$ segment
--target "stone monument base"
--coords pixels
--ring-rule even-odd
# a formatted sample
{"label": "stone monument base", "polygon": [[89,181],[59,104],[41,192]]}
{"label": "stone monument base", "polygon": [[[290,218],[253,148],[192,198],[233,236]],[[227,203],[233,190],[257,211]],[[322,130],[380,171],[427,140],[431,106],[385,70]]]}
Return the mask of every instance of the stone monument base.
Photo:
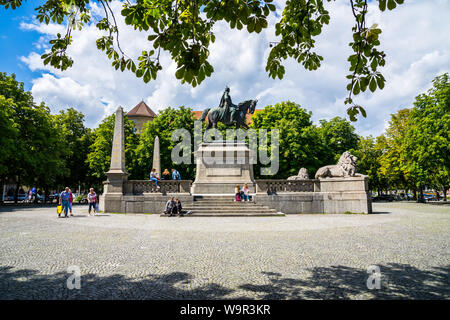
{"label": "stone monument base", "polygon": [[246,183],[252,193],[256,192],[253,176],[253,170],[252,163],[253,155],[247,144],[243,142],[229,141],[215,141],[217,142],[202,143],[199,148],[195,153],[196,165],[196,178],[192,185],[191,192],[194,195],[221,194],[234,194],[236,185],[242,187]]}
{"label": "stone monument base", "polygon": [[344,213],[348,212],[355,213],[372,213],[372,208],[371,197],[368,191],[368,177],[363,175],[358,176],[341,178],[330,178],[320,179],[320,191],[324,196],[324,212],[331,213]]}
{"label": "stone monument base", "polygon": [[136,195],[121,195],[105,194],[100,197],[100,210],[106,213],[134,213],[155,214],[159,214],[163,212],[167,201],[170,197],[178,198],[183,205],[183,207],[192,205],[193,198],[190,194],[172,193],[168,193],[164,195],[159,193],[148,193],[150,194]]}

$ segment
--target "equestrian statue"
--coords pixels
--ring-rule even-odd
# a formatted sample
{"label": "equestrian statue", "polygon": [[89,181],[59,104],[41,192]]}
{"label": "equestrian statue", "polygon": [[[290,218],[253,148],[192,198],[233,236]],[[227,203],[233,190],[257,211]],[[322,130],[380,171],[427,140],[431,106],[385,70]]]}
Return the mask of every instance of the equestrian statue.
{"label": "equestrian statue", "polygon": [[247,129],[249,128],[246,122],[246,114],[248,113],[253,114],[255,110],[256,106],[258,100],[247,100],[238,104],[238,105],[233,104],[229,93],[230,91],[229,87],[226,87],[221,99],[219,106],[214,108],[208,108],[203,111],[200,121],[205,121],[206,118],[208,118],[208,124],[206,130],[213,128],[217,128],[217,123],[220,122],[226,125],[235,125],[237,130],[241,127]]}

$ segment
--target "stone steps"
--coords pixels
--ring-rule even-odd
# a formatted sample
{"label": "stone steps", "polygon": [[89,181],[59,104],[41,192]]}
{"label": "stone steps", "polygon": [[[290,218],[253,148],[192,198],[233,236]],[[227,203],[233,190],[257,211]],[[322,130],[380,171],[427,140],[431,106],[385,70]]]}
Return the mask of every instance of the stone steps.
{"label": "stone steps", "polygon": [[[272,212],[260,212],[256,213],[234,212],[225,212],[221,213],[215,212],[195,212],[191,214],[184,214],[184,217],[277,217],[284,216],[286,215],[282,213]],[[159,216],[164,217],[169,217],[169,215],[166,215],[162,214]]]}
{"label": "stone steps", "polygon": [[[232,195],[208,195],[204,196],[194,196],[194,200],[192,204],[188,204],[183,207],[183,210],[191,211],[191,214],[185,214],[184,217],[200,217],[198,216],[207,217],[247,217],[252,216],[256,217],[279,216],[284,216],[283,213],[276,212],[276,210],[260,204],[256,204],[252,201],[244,201],[238,202],[234,201],[235,197]],[[169,215],[160,215],[164,217]]]}
{"label": "stone steps", "polygon": [[218,203],[198,203],[194,202],[191,206],[191,204],[186,204],[185,207],[225,207],[223,206],[230,207],[242,208],[259,207],[264,207],[264,205],[252,203],[238,203],[240,202],[234,203],[228,203],[224,204]]}
{"label": "stone steps", "polygon": [[267,207],[257,208],[247,208],[243,209],[237,208],[231,208],[217,207],[213,208],[201,207],[186,207],[182,210],[197,212],[239,212],[247,213],[256,212],[276,212],[276,210],[275,209],[271,209]]}

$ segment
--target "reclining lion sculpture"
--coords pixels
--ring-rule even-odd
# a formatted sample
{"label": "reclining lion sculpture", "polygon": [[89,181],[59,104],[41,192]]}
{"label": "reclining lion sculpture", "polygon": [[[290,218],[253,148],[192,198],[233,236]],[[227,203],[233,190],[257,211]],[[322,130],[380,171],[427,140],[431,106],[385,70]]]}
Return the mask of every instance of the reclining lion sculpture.
{"label": "reclining lion sculpture", "polygon": [[299,171],[297,176],[291,176],[286,180],[305,180],[309,179],[309,176],[306,168],[301,168]]}
{"label": "reclining lion sculpture", "polygon": [[337,164],[335,165],[330,165],[319,168],[315,176],[316,179],[320,178],[335,177],[345,177],[362,176],[356,173],[356,167],[357,157],[353,155],[346,151],[341,156]]}

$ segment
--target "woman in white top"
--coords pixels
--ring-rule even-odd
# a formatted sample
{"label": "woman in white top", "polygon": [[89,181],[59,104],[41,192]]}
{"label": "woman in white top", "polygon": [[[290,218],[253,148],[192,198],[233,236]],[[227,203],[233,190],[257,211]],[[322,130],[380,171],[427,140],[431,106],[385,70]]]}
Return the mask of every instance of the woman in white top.
{"label": "woman in white top", "polygon": [[243,200],[245,201],[249,201],[249,189],[247,185],[248,184],[244,184],[243,191]]}
{"label": "woman in white top", "polygon": [[158,179],[156,169],[153,168],[150,174],[150,180],[155,182],[157,190],[159,188],[160,188],[158,184]]}

